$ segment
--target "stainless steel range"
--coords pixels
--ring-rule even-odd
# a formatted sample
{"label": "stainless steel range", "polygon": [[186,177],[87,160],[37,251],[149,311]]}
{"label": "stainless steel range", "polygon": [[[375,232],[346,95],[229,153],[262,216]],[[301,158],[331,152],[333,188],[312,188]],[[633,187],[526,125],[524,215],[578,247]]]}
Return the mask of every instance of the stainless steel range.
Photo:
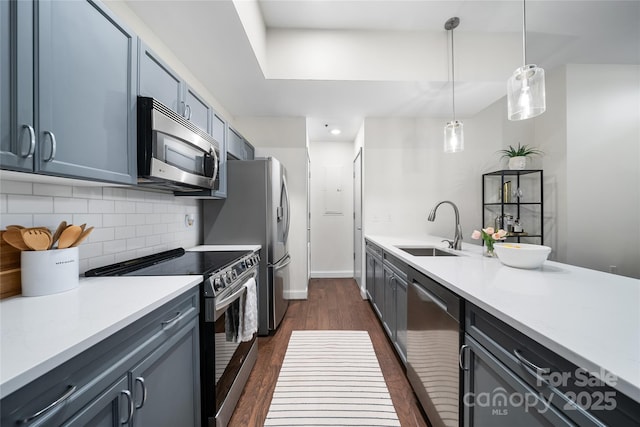
{"label": "stainless steel range", "polygon": [[257,250],[231,251],[189,251],[179,248],[172,250],[88,271],[85,276],[116,276],[120,275],[135,276],[202,275],[200,307],[200,348],[202,425],[206,427],[225,427],[229,421],[256,360],[258,346],[255,332],[243,337],[239,333],[241,319],[251,314],[244,311],[248,308],[255,310],[253,314],[257,320],[257,304],[247,304],[246,299],[251,293],[250,289],[252,280],[258,280],[258,267],[260,258]]}

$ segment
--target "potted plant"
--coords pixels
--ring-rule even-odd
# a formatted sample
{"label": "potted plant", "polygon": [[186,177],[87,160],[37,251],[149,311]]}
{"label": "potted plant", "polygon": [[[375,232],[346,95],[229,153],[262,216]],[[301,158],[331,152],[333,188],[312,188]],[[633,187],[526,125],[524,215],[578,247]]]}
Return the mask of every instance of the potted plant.
{"label": "potted plant", "polygon": [[505,157],[509,159],[508,165],[509,169],[514,170],[521,170],[526,168],[526,162],[527,158],[533,155],[541,155],[544,153],[542,151],[535,148],[530,147],[527,145],[521,145],[519,142],[517,148],[515,148],[509,145],[508,149],[499,150],[498,153],[502,154],[501,158],[505,158]]}

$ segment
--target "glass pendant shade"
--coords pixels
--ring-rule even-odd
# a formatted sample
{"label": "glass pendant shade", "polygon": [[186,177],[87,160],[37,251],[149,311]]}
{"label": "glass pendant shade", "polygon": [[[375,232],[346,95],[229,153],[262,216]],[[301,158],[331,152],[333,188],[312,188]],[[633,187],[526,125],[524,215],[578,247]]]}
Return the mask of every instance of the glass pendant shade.
{"label": "glass pendant shade", "polygon": [[455,120],[447,123],[444,129],[444,153],[452,153],[459,152],[464,150],[464,142],[463,123],[459,121]]}
{"label": "glass pendant shade", "polygon": [[544,70],[534,65],[526,65],[515,70],[508,82],[507,86],[508,108],[508,119],[514,121],[527,119],[535,117],[543,113],[546,108]]}

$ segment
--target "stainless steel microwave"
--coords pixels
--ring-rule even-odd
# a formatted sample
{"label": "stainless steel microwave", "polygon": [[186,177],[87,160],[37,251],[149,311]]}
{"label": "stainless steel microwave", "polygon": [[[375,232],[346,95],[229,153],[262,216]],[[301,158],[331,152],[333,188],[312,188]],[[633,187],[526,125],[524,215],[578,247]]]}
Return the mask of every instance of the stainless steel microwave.
{"label": "stainless steel microwave", "polygon": [[139,187],[184,192],[205,190],[215,190],[219,187],[218,173],[220,154],[220,144],[210,135],[189,121],[155,99],[146,97],[137,97],[137,149],[138,183]]}

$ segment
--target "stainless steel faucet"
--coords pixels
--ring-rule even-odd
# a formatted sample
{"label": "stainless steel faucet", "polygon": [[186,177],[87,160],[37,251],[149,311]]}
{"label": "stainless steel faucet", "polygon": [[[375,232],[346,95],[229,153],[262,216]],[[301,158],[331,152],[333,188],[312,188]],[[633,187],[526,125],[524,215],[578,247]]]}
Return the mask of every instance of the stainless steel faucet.
{"label": "stainless steel faucet", "polygon": [[459,215],[459,211],[457,207],[453,202],[445,200],[438,203],[430,212],[428,217],[428,221],[433,222],[436,217],[436,212],[439,206],[445,203],[449,204],[453,207],[455,215],[455,235],[453,241],[447,240],[442,240],[448,242],[450,248],[457,250],[461,250],[462,236],[462,231],[460,223]]}

